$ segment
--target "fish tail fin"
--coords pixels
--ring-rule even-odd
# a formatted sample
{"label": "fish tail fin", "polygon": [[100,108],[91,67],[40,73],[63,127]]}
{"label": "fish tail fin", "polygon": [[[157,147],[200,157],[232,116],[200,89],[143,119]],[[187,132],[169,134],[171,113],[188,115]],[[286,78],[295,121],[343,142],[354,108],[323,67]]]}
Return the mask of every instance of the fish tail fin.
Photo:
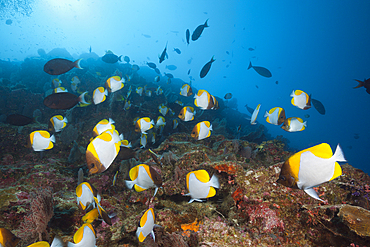
{"label": "fish tail fin", "polygon": [[216,175],[213,175],[210,180],[209,183],[209,185],[215,188],[219,188],[220,186],[218,178]]}
{"label": "fish tail fin", "polygon": [[270,114],[266,111],[264,115],[264,117],[268,117],[269,115]]}
{"label": "fish tail fin", "polygon": [[204,26],[205,27],[209,27],[207,21],[208,23],[209,18],[205,21]]}
{"label": "fish tail fin", "polygon": [[122,56],[122,55],[118,57],[118,60],[122,62],[121,58]]}
{"label": "fish tail fin", "polygon": [[250,62],[248,68],[249,69],[253,67],[251,61]]}
{"label": "fish tail fin", "polygon": [[81,58],[77,60],[74,62],[76,68],[81,69],[83,68],[80,66],[80,61],[83,59]]}
{"label": "fish tail fin", "polygon": [[211,60],[213,63],[215,61],[214,56],[214,54]]}
{"label": "fish tail fin", "polygon": [[355,88],[354,86],[354,89],[359,88],[364,86],[364,81],[357,80],[355,78],[355,82],[356,81],[359,83]]}
{"label": "fish tail fin", "polygon": [[55,143],[55,136],[53,134],[50,138],[50,141],[54,143]]}
{"label": "fish tail fin", "polygon": [[125,185],[126,183],[127,188],[132,189],[135,184],[135,183],[136,182],[132,181],[125,180]]}
{"label": "fish tail fin", "polygon": [[303,124],[304,127],[307,127],[307,122],[306,120]]}
{"label": "fish tail fin", "polygon": [[110,124],[114,124],[115,122],[113,119],[109,118],[108,121]]}
{"label": "fish tail fin", "polygon": [[339,144],[338,144],[335,152],[333,156],[333,159],[336,161],[342,162],[346,162],[347,161],[344,156],[343,152]]}

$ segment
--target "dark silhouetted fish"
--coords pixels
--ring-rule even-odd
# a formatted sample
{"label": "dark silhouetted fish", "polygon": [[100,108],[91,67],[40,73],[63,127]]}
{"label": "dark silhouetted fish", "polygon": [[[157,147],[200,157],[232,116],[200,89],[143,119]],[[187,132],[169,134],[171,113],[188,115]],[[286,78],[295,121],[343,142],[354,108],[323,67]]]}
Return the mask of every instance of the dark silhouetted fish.
{"label": "dark silhouetted fish", "polygon": [[190,35],[190,31],[188,28],[186,31],[186,39],[188,46],[189,44]]}
{"label": "dark silhouetted fish", "polygon": [[213,56],[210,61],[204,65],[200,73],[200,78],[204,78],[206,76],[210,69],[212,64],[215,61]]}
{"label": "dark silhouetted fish", "polygon": [[311,98],[311,102],[314,107],[321,115],[325,115],[326,111],[324,105],[319,101],[315,99]]}
{"label": "dark silhouetted fish", "polygon": [[177,54],[181,54],[181,53],[180,49],[176,48],[174,48],[174,50]]}
{"label": "dark silhouetted fish", "polygon": [[143,36],[147,38],[151,38],[151,36],[146,34],[142,34]]}
{"label": "dark silhouetted fish", "polygon": [[232,97],[232,93],[226,93],[224,97],[226,99],[231,99]]}
{"label": "dark silhouetted fish", "polygon": [[176,70],[177,68],[177,66],[173,65],[166,65],[166,69],[171,70]]}
{"label": "dark silhouetted fish", "polygon": [[155,69],[156,68],[156,64],[152,62],[147,62],[147,64],[150,68]]}
{"label": "dark silhouetted fish", "polygon": [[168,59],[168,56],[166,52],[167,48],[167,46],[168,42],[167,41],[166,46],[163,51],[160,57],[159,58],[159,63],[162,63],[165,59],[166,56]]}
{"label": "dark silhouetted fish", "polygon": [[90,45],[89,52],[90,54],[92,51],[92,49]]}
{"label": "dark silhouetted fish", "polygon": [[356,87],[353,87],[355,88],[353,89],[362,87],[366,88],[366,91],[369,95],[370,93],[370,78],[368,79],[364,79],[364,81],[357,80],[355,78],[355,82],[356,81],[359,83]]}
{"label": "dark silhouetted fish", "polygon": [[187,74],[189,75],[191,71],[191,69],[189,69]]}
{"label": "dark silhouetted fish", "polygon": [[77,68],[82,69],[79,64],[81,60],[82,59],[79,59],[74,62],[73,62],[69,60],[60,58],[56,58],[49,61],[44,65],[44,71],[49,74],[52,75],[60,75],[65,73],[69,71],[73,68]]}
{"label": "dark silhouetted fish", "polygon": [[13,21],[11,19],[7,19],[6,22],[7,25],[11,25]]}
{"label": "dark silhouetted fish", "polygon": [[160,74],[160,70],[157,68],[154,69],[157,74]]}
{"label": "dark silhouetted fish", "polygon": [[113,64],[119,61],[121,61],[122,54],[120,57],[119,55],[119,57],[112,52],[110,51],[109,51],[102,57],[102,61],[104,61],[104,62]]}
{"label": "dark silhouetted fish", "polygon": [[166,76],[171,79],[175,77],[171,74],[169,73],[164,73],[165,75]]}
{"label": "dark silhouetted fish", "polygon": [[22,126],[27,125],[33,122],[33,118],[28,117],[20,114],[12,114],[6,117],[6,123],[17,126]]}
{"label": "dark silhouetted fish", "polygon": [[54,93],[46,97],[43,102],[45,106],[46,106],[52,109],[69,109],[73,107],[82,101],[83,95],[78,96],[74,94],[66,92],[63,92],[59,93]]}
{"label": "dark silhouetted fish", "polygon": [[198,26],[194,31],[192,35],[192,40],[195,41],[200,37],[204,29],[204,28],[209,27],[207,23],[208,19],[207,19],[205,23]]}
{"label": "dark silhouetted fish", "polygon": [[255,109],[251,108],[246,104],[245,106],[249,113],[253,114],[254,110]]}
{"label": "dark silhouetted fish", "polygon": [[271,72],[267,69],[263,67],[257,66],[252,66],[251,61],[248,67],[248,69],[253,68],[259,75],[269,78],[272,76]]}

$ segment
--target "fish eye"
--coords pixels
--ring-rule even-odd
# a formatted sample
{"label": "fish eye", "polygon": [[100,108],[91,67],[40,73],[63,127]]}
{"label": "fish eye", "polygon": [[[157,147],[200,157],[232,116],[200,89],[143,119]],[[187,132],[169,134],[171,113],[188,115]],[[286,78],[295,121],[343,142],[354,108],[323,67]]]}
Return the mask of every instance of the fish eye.
{"label": "fish eye", "polygon": [[279,176],[279,180],[280,179],[284,181],[287,179],[283,176]]}

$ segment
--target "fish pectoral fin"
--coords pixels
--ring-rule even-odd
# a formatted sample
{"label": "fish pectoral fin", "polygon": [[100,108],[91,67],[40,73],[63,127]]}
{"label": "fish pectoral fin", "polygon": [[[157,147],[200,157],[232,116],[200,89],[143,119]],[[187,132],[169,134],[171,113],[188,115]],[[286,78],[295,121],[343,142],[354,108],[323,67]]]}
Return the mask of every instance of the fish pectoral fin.
{"label": "fish pectoral fin", "polygon": [[324,200],[320,199],[316,192],[313,188],[308,188],[304,189],[305,192],[312,197],[316,199],[324,202]]}

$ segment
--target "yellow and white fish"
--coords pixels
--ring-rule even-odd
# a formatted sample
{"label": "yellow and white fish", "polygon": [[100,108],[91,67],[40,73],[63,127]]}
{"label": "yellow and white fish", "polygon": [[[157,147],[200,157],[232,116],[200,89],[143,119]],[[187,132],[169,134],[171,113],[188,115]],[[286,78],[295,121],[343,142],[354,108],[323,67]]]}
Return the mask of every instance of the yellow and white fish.
{"label": "yellow and white fish", "polygon": [[152,168],[152,167],[145,164],[140,164],[130,169],[129,174],[131,181],[125,180],[126,186],[130,189],[134,188],[137,192],[141,192],[147,189],[151,188],[155,188],[155,192],[153,196],[153,198],[156,194],[158,190],[158,188],[162,186],[162,179],[158,172]]}
{"label": "yellow and white fish", "polygon": [[213,100],[211,94],[210,94],[205,90],[199,90],[197,94],[193,97],[195,98],[194,103],[195,105],[203,110],[210,109],[213,107],[214,107]]}
{"label": "yellow and white fish", "polygon": [[264,117],[266,117],[266,121],[271,124],[276,125],[280,125],[284,122],[286,118],[285,114],[285,110],[283,108],[279,107],[273,107],[275,108],[270,109],[268,113],[266,110]]}
{"label": "yellow and white fish", "polygon": [[256,120],[260,109],[261,104],[258,104],[254,111],[253,111],[250,122],[253,126],[254,125],[256,124]]}
{"label": "yellow and white fish", "polygon": [[160,80],[160,76],[158,75],[154,77],[154,82],[159,82]]}
{"label": "yellow and white fish", "polygon": [[164,116],[168,113],[169,109],[168,107],[163,104],[162,104],[158,106],[159,112]]}
{"label": "yellow and white fish", "polygon": [[89,173],[92,174],[105,171],[112,163],[118,154],[120,150],[121,140],[119,133],[115,130],[109,129],[104,132],[93,139],[89,144],[86,151],[86,155],[87,165],[89,169]]}
{"label": "yellow and white fish", "polygon": [[127,140],[122,140],[121,142],[121,146],[128,148],[131,148],[132,146],[131,142],[130,142]]}
{"label": "yellow and white fish", "polygon": [[61,85],[61,81],[57,78],[56,78],[52,80],[52,86],[54,89],[60,87]]}
{"label": "yellow and white fish", "polygon": [[84,183],[80,183],[76,188],[77,203],[80,208],[85,211],[87,209],[91,206],[89,205],[93,206],[94,209],[95,207],[95,202],[94,197],[98,197],[98,195],[97,191],[94,186],[87,182],[82,182]]}
{"label": "yellow and white fish", "polygon": [[[56,235],[53,240],[50,246],[49,243],[45,241],[40,241],[27,246],[28,247],[63,247],[64,245],[63,241],[58,237]],[[5,247],[12,247],[12,245],[5,245]],[[2,247],[4,246],[0,244],[0,247]]]}
{"label": "yellow and white fish", "polygon": [[191,136],[197,140],[201,140],[207,138],[211,135],[212,127],[211,123],[208,121],[202,121],[195,125],[192,131]]}
{"label": "yellow and white fish", "polygon": [[130,86],[126,96],[126,98],[127,100],[130,95],[131,95],[132,91],[132,86]]}
{"label": "yellow and white fish", "polygon": [[135,124],[135,130],[136,132],[140,132],[144,134],[148,134],[147,133],[146,131],[154,127],[154,121],[152,120],[148,117],[144,117],[139,119],[138,119]]}
{"label": "yellow and white fish", "polygon": [[123,77],[122,79],[118,76],[113,76],[109,78],[108,78],[105,85],[109,92],[112,93],[117,91],[123,88],[124,86],[125,80]]}
{"label": "yellow and white fish", "polygon": [[151,234],[153,238],[154,242],[155,240],[155,235],[153,230],[154,226],[157,226],[153,223],[155,222],[155,217],[154,213],[153,208],[149,208],[143,215],[140,220],[140,223],[138,229],[137,227],[136,235],[138,238],[139,242],[143,242],[148,235]]}
{"label": "yellow and white fish", "polygon": [[183,107],[180,112],[178,116],[182,121],[192,121],[194,118],[194,114],[195,116],[196,112],[193,107],[187,106],[185,107]]}
{"label": "yellow and white fish", "polygon": [[342,171],[340,165],[336,162],[346,162],[343,152],[338,143],[334,156],[330,144],[323,143],[301,151],[293,155],[283,164],[279,178],[277,182],[283,185],[291,188],[304,190],[307,194],[316,199],[322,201],[324,201],[318,197],[316,191],[312,188],[326,182],[330,181],[342,175]]}
{"label": "yellow and white fish", "polygon": [[51,126],[54,131],[55,132],[59,132],[64,128],[65,128],[68,122],[67,118],[65,118],[61,115],[56,115],[51,118],[50,117],[50,122]]}
{"label": "yellow and white fish", "polygon": [[155,125],[156,130],[157,129],[162,126],[164,127],[165,124],[166,126],[166,122],[164,117],[160,116],[157,118],[157,121]]}
{"label": "yellow and white fish", "polygon": [[190,172],[186,175],[186,185],[189,192],[189,193],[184,196],[191,196],[191,200],[188,202],[191,203],[194,201],[197,201],[202,202],[201,198],[202,199],[213,197],[216,193],[216,192],[215,188],[219,188],[219,181],[216,175],[213,175],[211,178],[206,170],[198,170]]}
{"label": "yellow and white fish", "polygon": [[156,90],[156,92],[155,90],[156,95],[161,95],[163,93],[163,89],[159,86]]}
{"label": "yellow and white fish", "polygon": [[105,119],[102,120],[97,123],[93,129],[93,135],[96,136],[100,135],[101,134],[105,131],[111,129],[115,130],[115,126],[114,125],[115,121],[113,119],[109,118],[109,120]]}
{"label": "yellow and white fish", "polygon": [[147,135],[142,133],[140,139],[140,143],[141,147],[139,148],[145,148],[147,143]]}
{"label": "yellow and white fish", "polygon": [[188,84],[184,84],[180,89],[180,95],[187,97],[187,96],[191,96],[193,94],[191,86]]}
{"label": "yellow and white fish", "polygon": [[181,102],[182,101],[177,100],[174,102],[178,104],[181,106],[185,105]]}
{"label": "yellow and white fish", "polygon": [[123,108],[126,112],[131,106],[131,102],[128,100],[126,100]]}
{"label": "yellow and white fish", "polygon": [[179,124],[177,119],[173,119],[173,125],[172,123],[173,129],[176,129],[178,127],[178,123]]}
{"label": "yellow and white fish", "polygon": [[74,76],[71,80],[71,85],[70,85],[73,92],[77,92],[78,88],[78,86],[80,83],[80,81],[78,77],[76,76]]}
{"label": "yellow and white fish", "polygon": [[301,109],[306,110],[310,108],[311,108],[311,96],[308,95],[308,94],[301,90],[293,90],[293,91],[290,96],[292,97],[291,102],[293,105]]}
{"label": "yellow and white fish", "polygon": [[68,247],[96,247],[96,235],[94,230],[91,224],[83,224],[76,232],[74,235],[73,239],[74,243],[68,242]]}
{"label": "yellow and white fish", "polygon": [[52,149],[54,147],[55,139],[54,135],[51,135],[50,137],[50,133],[48,131],[40,130],[30,132],[29,139],[30,144],[34,151],[43,151],[48,149]]}
{"label": "yellow and white fish", "polygon": [[68,90],[63,87],[58,87],[54,89],[53,92],[55,93],[68,92]]}
{"label": "yellow and white fish", "polygon": [[152,95],[152,91],[151,90],[147,90],[146,89],[145,94],[147,97],[151,97]]}
{"label": "yellow and white fish", "polygon": [[95,105],[96,105],[105,101],[106,99],[107,94],[108,96],[108,91],[103,87],[99,87],[95,89],[93,93],[93,101]]}
{"label": "yellow and white fish", "polygon": [[139,87],[137,88],[136,89],[136,93],[140,95],[141,97],[144,89],[142,88],[144,87]]}
{"label": "yellow and white fish", "polygon": [[295,117],[291,117],[287,119],[286,119],[281,127],[283,129],[286,131],[291,132],[303,131],[307,126],[306,120],[304,123],[303,120],[301,118]]}

